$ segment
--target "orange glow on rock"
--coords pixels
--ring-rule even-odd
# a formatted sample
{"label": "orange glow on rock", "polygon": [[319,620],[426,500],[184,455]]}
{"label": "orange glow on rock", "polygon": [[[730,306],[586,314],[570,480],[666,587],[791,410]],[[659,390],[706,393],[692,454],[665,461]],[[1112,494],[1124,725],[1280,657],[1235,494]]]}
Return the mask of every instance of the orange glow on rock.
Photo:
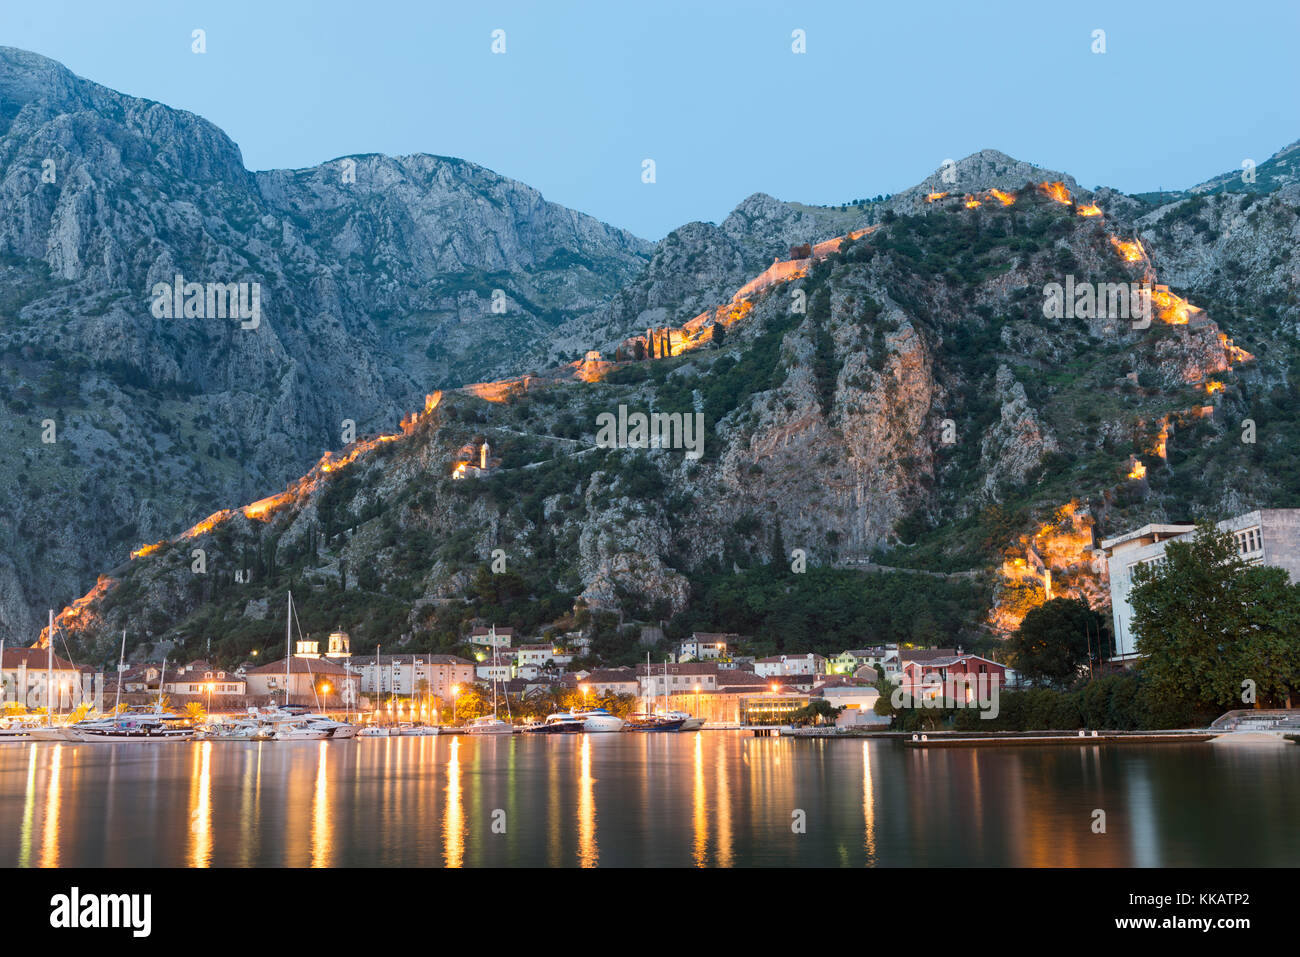
{"label": "orange glow on rock", "polygon": [[997,200],[1004,206],[1010,206],[1016,201],[1014,196],[998,189],[994,188],[988,191],[990,196]]}
{"label": "orange glow on rock", "polygon": [[1130,242],[1121,240],[1112,236],[1110,242],[1125,262],[1141,262],[1145,257],[1145,251],[1140,241],[1136,239]]}
{"label": "orange glow on rock", "polygon": [[1157,285],[1152,291],[1151,296],[1159,317],[1163,322],[1173,325],[1187,325],[1192,315],[1202,312],[1199,308],[1170,292],[1167,286]]}
{"label": "orange glow on rock", "polygon": [[926,195],[925,200],[928,203],[932,203],[949,195],[949,193],[945,191],[946,192],[933,192]]}
{"label": "orange glow on rock", "polygon": [[1039,184],[1039,189],[1043,191],[1048,197],[1059,203],[1067,205],[1072,202],[1072,197],[1068,189],[1063,182],[1058,181],[1054,182],[1046,182]]}
{"label": "orange glow on rock", "polygon": [[[87,593],[62,610],[55,618],[55,627],[63,630],[65,634],[76,631],[97,619],[89,609],[90,605],[104,597],[116,581],[100,574],[94,587]],[[40,632],[37,647],[46,647],[49,641],[48,626]]]}
{"label": "orange glow on rock", "polygon": [[1075,207],[1078,215],[1086,217],[1099,216],[1103,214],[1100,207],[1094,204],[1086,204]]}

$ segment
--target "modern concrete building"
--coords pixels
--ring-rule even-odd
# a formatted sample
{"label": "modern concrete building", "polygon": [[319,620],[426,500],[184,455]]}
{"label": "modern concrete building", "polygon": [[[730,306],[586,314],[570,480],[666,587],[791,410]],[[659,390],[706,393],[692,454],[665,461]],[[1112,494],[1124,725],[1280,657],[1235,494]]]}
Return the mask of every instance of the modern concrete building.
{"label": "modern concrete building", "polygon": [[[1162,560],[1169,542],[1190,537],[1195,530],[1193,524],[1151,524],[1116,537],[1103,540],[1101,546],[1107,560],[1115,645],[1113,661],[1123,663],[1132,661],[1137,655],[1132,628],[1133,609],[1130,600],[1133,573],[1138,566],[1156,563]],[[1286,569],[1293,582],[1300,581],[1300,509],[1273,509],[1248,512],[1216,524],[1220,530],[1231,532],[1236,540],[1239,555],[1249,563],[1270,565]]]}

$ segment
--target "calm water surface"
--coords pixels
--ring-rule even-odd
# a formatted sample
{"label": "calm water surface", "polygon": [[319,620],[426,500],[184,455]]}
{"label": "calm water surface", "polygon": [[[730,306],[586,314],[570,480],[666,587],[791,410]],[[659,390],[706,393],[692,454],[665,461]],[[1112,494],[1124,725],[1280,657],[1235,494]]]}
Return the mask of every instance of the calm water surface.
{"label": "calm water surface", "polygon": [[[1179,745],[911,751],[895,741],[795,740],[706,731],[698,734],[399,738],[312,742],[175,742],[155,745],[11,743],[0,744],[0,866],[864,866],[1047,866],[1300,865],[1300,748]],[[1093,809],[1106,811],[1106,834],[1092,833]],[[797,811],[803,811],[805,833],[793,832]]]}

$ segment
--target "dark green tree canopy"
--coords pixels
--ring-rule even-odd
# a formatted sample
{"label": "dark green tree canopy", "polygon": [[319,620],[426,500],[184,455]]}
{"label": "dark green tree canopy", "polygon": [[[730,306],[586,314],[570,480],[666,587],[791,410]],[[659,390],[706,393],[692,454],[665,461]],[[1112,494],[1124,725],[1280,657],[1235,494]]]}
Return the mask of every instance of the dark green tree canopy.
{"label": "dark green tree canopy", "polygon": [[1066,688],[1088,672],[1090,661],[1098,664],[1109,649],[1109,627],[1105,616],[1091,609],[1084,600],[1070,598],[1056,598],[1030,610],[1009,640],[1009,650],[1014,667],[1021,675],[1035,684]]}

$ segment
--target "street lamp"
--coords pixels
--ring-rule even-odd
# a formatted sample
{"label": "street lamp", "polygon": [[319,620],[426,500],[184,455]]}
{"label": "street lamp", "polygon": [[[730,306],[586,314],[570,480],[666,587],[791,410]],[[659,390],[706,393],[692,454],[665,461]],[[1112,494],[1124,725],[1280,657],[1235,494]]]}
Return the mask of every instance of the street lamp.
{"label": "street lamp", "polygon": [[331,685],[326,681],[321,684],[320,690],[322,698],[325,702],[326,707],[328,710],[328,695],[331,690]]}
{"label": "street lamp", "polygon": [[207,693],[207,711],[211,712],[211,697],[214,686],[212,682],[208,682],[205,686]]}

